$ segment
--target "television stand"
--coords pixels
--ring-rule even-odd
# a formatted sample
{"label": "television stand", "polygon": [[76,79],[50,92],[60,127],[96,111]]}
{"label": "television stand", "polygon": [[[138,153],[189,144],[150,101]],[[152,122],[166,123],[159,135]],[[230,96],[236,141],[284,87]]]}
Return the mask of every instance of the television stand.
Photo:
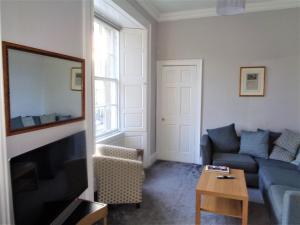
{"label": "television stand", "polygon": [[96,202],[92,202],[85,200],[80,199],[81,202],[80,202],[78,206],[64,222],[63,225],[68,225],[72,224],[81,225],[91,225],[102,220],[104,225],[107,225],[107,213],[108,215],[107,205],[102,203]]}

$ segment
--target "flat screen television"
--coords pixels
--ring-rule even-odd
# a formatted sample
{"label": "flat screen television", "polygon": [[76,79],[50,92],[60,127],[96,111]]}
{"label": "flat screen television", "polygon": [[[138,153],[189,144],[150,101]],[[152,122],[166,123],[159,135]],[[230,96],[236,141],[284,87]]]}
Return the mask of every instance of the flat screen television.
{"label": "flat screen television", "polygon": [[11,177],[15,223],[15,225],[34,225],[51,224],[64,210],[70,204],[88,187],[87,174],[86,147],[85,132],[83,131],[75,134],[15,157],[10,160]]}

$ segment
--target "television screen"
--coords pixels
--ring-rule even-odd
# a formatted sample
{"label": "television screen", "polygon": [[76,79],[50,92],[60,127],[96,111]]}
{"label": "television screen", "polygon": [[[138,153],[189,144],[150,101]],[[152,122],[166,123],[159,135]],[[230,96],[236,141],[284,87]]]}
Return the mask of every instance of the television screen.
{"label": "television screen", "polygon": [[10,160],[11,176],[15,222],[18,225],[34,225],[49,224],[76,198],[88,187],[87,180],[86,146],[85,137],[85,132],[83,131],[70,136],[15,157]]}

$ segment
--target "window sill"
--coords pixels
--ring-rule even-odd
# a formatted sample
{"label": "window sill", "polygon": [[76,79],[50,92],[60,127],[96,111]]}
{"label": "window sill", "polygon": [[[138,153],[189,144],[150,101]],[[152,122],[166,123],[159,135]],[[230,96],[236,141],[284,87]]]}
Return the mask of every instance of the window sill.
{"label": "window sill", "polygon": [[124,136],[124,132],[120,131],[117,131],[108,135],[97,138],[96,139],[96,144],[109,144],[116,141]]}

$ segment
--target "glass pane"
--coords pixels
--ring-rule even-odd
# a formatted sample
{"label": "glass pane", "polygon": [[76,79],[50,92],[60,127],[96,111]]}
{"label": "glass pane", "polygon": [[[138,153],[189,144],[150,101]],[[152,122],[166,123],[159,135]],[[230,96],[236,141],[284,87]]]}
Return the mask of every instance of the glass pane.
{"label": "glass pane", "polygon": [[116,130],[118,127],[118,119],[117,106],[111,106],[110,109],[110,114],[111,118],[110,122],[111,130]]}
{"label": "glass pane", "polygon": [[104,134],[118,129],[118,113],[117,106],[108,106],[104,107],[96,107],[95,117],[96,125],[96,136],[100,136]]}
{"label": "glass pane", "polygon": [[117,84],[115,81],[105,80],[95,80],[95,108],[96,136],[99,136],[114,130],[118,130],[118,109],[117,102],[118,104],[117,91]]}
{"label": "glass pane", "polygon": [[94,75],[98,77],[103,77],[114,78],[118,79],[119,75],[119,31],[99,21],[95,21],[94,24],[94,58],[93,56],[94,62]]}
{"label": "glass pane", "polygon": [[95,106],[101,107],[100,106],[112,105],[116,105],[117,103],[118,98],[117,97],[117,84],[115,81],[105,80],[95,80]]}

